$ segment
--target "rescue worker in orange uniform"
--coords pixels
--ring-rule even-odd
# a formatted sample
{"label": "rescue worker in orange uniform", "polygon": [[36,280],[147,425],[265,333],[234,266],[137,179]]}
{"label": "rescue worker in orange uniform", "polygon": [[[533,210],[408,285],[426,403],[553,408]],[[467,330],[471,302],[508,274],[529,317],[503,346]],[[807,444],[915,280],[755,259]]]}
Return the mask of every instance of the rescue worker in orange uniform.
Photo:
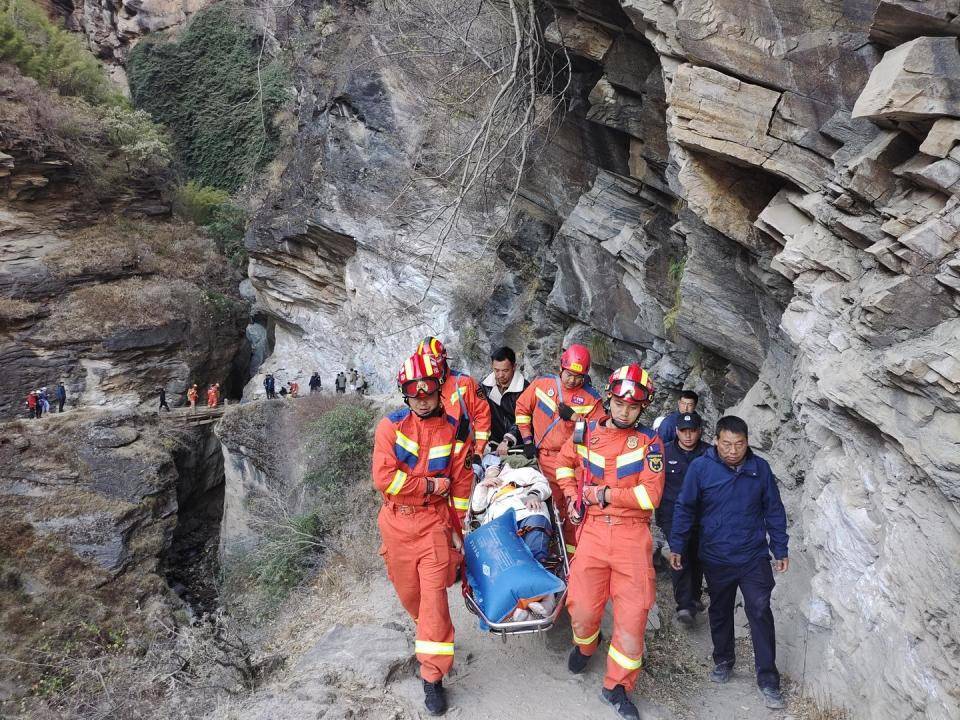
{"label": "rescue worker in orange uniform", "polygon": [[[492,423],[492,415],[483,388],[471,376],[449,367],[447,353],[441,341],[437,337],[428,336],[421,341],[417,349],[417,354],[427,354],[437,358],[444,380],[441,390],[444,410],[452,417],[467,426],[461,427],[455,454],[474,464],[481,465],[481,459],[490,438]],[[462,517],[469,505],[469,487],[467,494],[463,496],[457,494],[451,495],[451,505]]]}
{"label": "rescue worker in orange uniform", "polygon": [[210,407],[216,407],[218,403],[218,391],[216,385],[209,385],[207,392],[207,405]]}
{"label": "rescue worker in orange uniform", "polygon": [[516,404],[516,424],[521,436],[526,457],[530,459],[536,457],[541,471],[549,480],[553,497],[563,522],[563,533],[568,554],[576,550],[576,528],[568,521],[564,491],[556,476],[560,451],[572,434],[576,419],[596,420],[603,418],[604,412],[600,395],[587,381],[591,360],[589,350],[583,345],[573,344],[562,353],[560,361],[561,368],[560,375],[549,374],[536,378],[518,398]]}
{"label": "rescue worker in orange uniform", "polygon": [[442,715],[448,709],[442,679],[452,668],[454,648],[454,628],[448,611],[447,588],[454,583],[462,558],[462,542],[451,517],[447,496],[469,497],[473,475],[468,465],[454,454],[458,422],[445,413],[441,405],[441,389],[445,379],[436,357],[417,353],[406,361],[398,374],[398,385],[408,407],[392,413],[380,421],[375,434],[372,473],[375,488],[382,493],[384,503],[377,518],[383,542],[381,550],[388,573],[401,602],[416,624],[415,648],[423,682],[426,708],[431,715]]}
{"label": "rescue worker in orange uniform", "polygon": [[662,495],[665,480],[662,442],[655,432],[638,424],[640,413],[649,405],[655,388],[646,371],[634,364],[620,368],[610,376],[606,394],[610,416],[600,421],[580,422],[560,453],[556,476],[569,500],[568,512],[581,522],[578,547],[569,578],[567,606],[571,619],[574,644],[567,662],[572,673],[581,674],[600,643],[600,624],[608,598],[613,600],[613,633],[608,650],[601,698],[624,718],[638,720],[639,712],[629,697],[641,668],[648,612],[655,602],[655,572],[652,564],[653,544],[649,523]]}
{"label": "rescue worker in orange uniform", "polygon": [[195,383],[187,392],[187,398],[191,409],[195,409],[199,396],[199,392],[198,387]]}

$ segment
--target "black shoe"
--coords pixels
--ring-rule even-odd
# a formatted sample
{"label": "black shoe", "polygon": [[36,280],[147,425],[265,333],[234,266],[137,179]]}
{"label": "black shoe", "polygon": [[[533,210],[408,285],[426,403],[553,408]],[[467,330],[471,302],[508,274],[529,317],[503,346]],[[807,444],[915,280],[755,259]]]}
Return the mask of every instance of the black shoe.
{"label": "black shoe", "polygon": [[727,683],[731,678],[733,666],[730,664],[717,664],[709,677],[711,682],[722,684]]}
{"label": "black shoe", "polygon": [[678,622],[688,628],[692,628],[694,624],[694,613],[687,609],[682,609],[677,612],[676,617]]}
{"label": "black shoe", "polygon": [[782,692],[778,689],[770,687],[761,687],[760,692],[764,700],[765,706],[770,709],[783,709],[786,705]]}
{"label": "black shoe", "polygon": [[568,668],[571,673],[575,674],[579,674],[583,673],[591,657],[587,656],[580,652],[579,646],[574,645],[571,649],[568,658]]}
{"label": "black shoe", "polygon": [[624,686],[618,685],[611,690],[603,688],[601,694],[601,699],[616,710],[620,717],[630,720],[640,720],[640,715],[637,708],[627,695]]}
{"label": "black shoe", "polygon": [[435,716],[440,716],[445,714],[448,708],[445,691],[442,685],[442,679],[433,684],[424,679],[423,684],[425,699],[425,706],[429,714]]}

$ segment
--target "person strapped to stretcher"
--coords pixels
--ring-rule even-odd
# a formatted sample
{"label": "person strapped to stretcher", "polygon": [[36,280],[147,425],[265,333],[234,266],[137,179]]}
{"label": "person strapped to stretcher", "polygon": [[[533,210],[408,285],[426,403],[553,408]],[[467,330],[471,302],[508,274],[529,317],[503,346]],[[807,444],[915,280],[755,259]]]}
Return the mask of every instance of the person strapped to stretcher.
{"label": "person strapped to stretcher", "polygon": [[[512,509],[515,514],[518,533],[537,561],[542,564],[548,557],[550,541],[553,531],[547,506],[545,502],[551,495],[550,484],[541,472],[532,467],[515,468],[501,463],[501,458],[495,455],[486,455],[483,460],[483,478],[476,486],[471,497],[471,515],[483,525],[501,516]],[[514,612],[512,618],[520,622],[535,617],[547,617],[553,612],[556,602],[555,596],[550,594],[541,598],[522,603]]]}

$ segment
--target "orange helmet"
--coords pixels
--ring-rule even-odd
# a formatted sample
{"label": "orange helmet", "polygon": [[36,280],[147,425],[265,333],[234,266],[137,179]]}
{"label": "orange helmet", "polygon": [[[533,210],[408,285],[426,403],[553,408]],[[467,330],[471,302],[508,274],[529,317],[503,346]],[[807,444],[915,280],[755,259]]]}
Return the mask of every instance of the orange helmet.
{"label": "orange helmet", "polygon": [[561,354],[561,368],[580,375],[585,375],[589,372],[591,361],[590,353],[587,347],[580,344],[572,344]]}
{"label": "orange helmet", "polygon": [[435,355],[417,353],[407,359],[398,373],[397,384],[404,398],[428,396],[439,390],[443,382],[443,376],[439,364],[439,359]]}
{"label": "orange helmet", "polygon": [[628,403],[641,405],[645,407],[650,404],[654,394],[655,388],[647,371],[643,369],[636,363],[619,368],[610,375],[606,390],[607,400],[614,396]]}

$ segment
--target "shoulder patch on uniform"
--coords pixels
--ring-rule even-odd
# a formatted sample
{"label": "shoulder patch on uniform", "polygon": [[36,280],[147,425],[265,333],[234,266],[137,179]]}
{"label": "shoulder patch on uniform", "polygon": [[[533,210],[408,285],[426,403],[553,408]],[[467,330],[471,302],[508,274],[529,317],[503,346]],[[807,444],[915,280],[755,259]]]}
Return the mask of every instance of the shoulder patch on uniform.
{"label": "shoulder patch on uniform", "polygon": [[585,385],[581,388],[595,399],[601,399],[599,392],[591,385]]}
{"label": "shoulder patch on uniform", "polygon": [[486,399],[486,393],[483,384],[477,384],[476,389],[476,393],[478,397],[482,399]]}
{"label": "shoulder patch on uniform", "polygon": [[652,454],[648,456],[648,464],[650,468],[653,472],[661,472],[663,469],[663,456],[660,454]]}
{"label": "shoulder patch on uniform", "polygon": [[410,413],[410,408],[402,408],[390,413],[387,417],[390,421],[396,423],[400,422],[407,417]]}

